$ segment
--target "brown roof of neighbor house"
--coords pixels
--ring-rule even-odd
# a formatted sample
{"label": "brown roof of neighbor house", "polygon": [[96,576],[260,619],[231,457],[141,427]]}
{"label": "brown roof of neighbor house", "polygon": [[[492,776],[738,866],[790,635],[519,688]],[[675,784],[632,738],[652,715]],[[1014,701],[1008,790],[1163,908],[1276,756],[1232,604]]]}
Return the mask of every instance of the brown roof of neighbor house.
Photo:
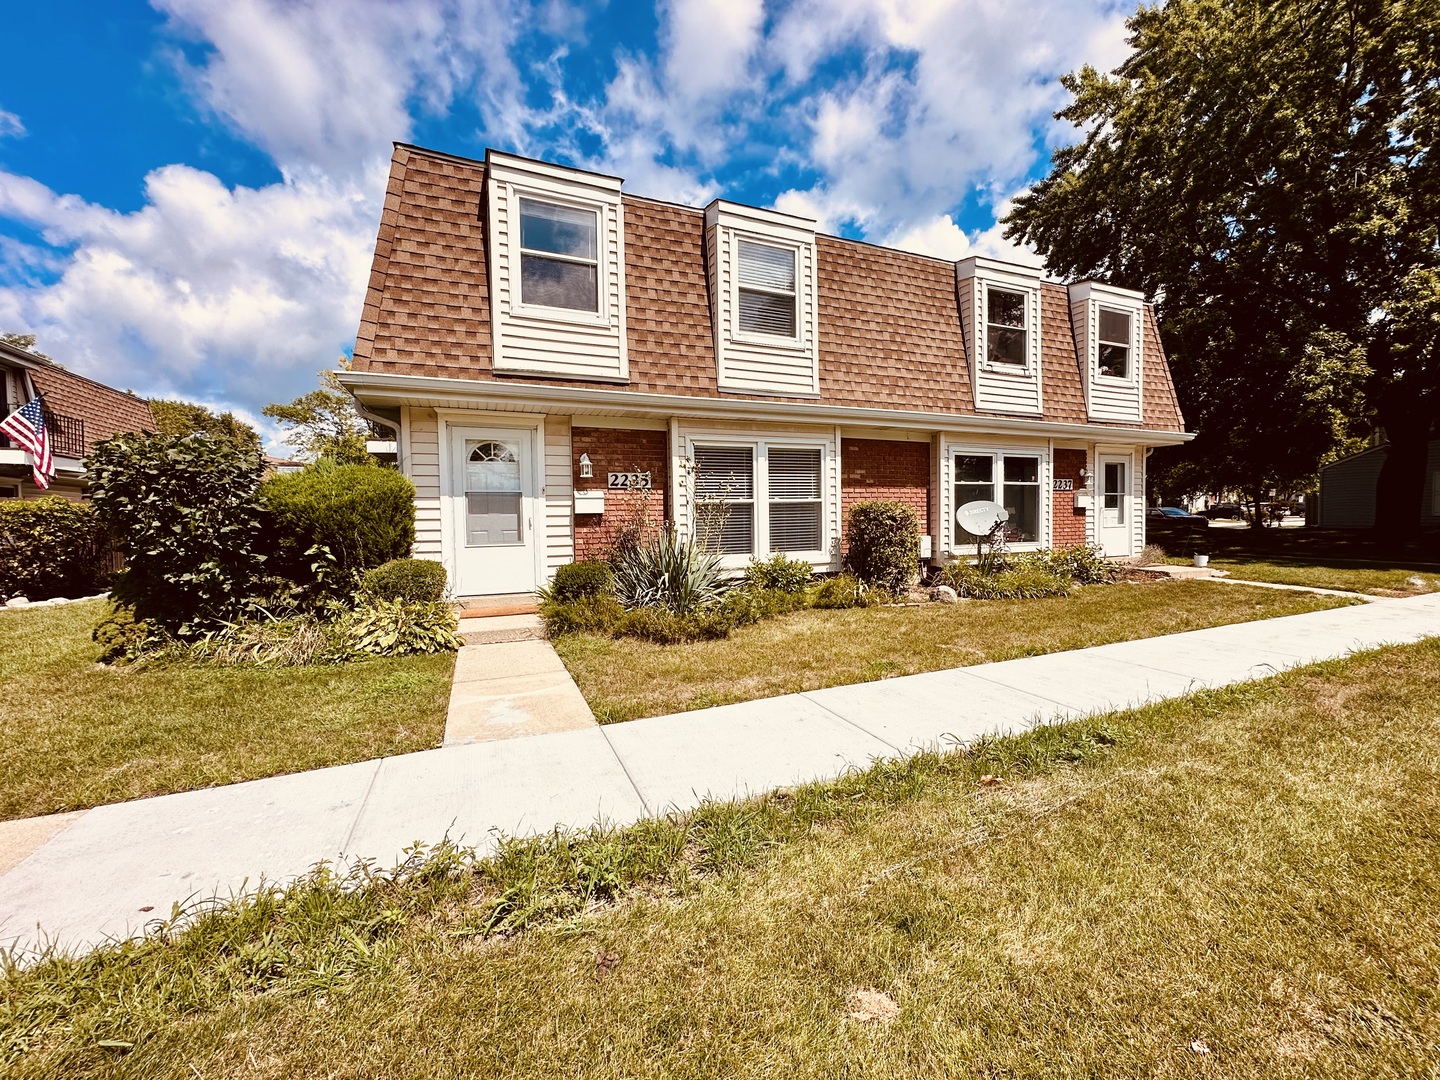
{"label": "brown roof of neighbor house", "polygon": [[[484,164],[402,145],[396,147],[354,357],[357,371],[574,385],[574,381],[494,373],[483,208]],[[820,403],[976,415],[966,360],[952,263],[833,236],[817,235]],[[704,211],[628,195],[624,196],[626,325],[631,391],[719,396],[704,247]],[[1065,286],[1042,284],[1041,349],[1044,420],[1086,424],[1084,396]],[[1180,431],[1184,428],[1152,313],[1145,315],[1144,422],[1146,428]],[[764,397],[726,393],[727,398]]]}
{"label": "brown roof of neighbor house", "polygon": [[123,432],[154,430],[154,419],[148,402],[131,394],[122,392],[48,362],[43,362],[28,371],[38,391],[44,394],[46,406],[51,412],[83,420],[86,451],[96,442]]}

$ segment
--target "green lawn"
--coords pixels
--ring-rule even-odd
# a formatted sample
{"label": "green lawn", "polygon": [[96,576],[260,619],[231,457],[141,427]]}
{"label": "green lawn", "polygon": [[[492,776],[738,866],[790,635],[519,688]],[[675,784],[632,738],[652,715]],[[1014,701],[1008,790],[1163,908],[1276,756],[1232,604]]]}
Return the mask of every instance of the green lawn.
{"label": "green lawn", "polygon": [[437,746],[443,735],[453,655],[393,658],[339,665],[276,669],[179,667],[133,670],[100,666],[88,633],[104,607],[97,601],[36,610],[0,612],[0,682],[7,698],[0,710],[0,819],[17,818],[351,762]]}
{"label": "green lawn", "polygon": [[1344,600],[1203,581],[1180,581],[1088,587],[1069,597],[1012,601],[967,601],[959,604],[800,612],[737,630],[728,639],[666,646],[594,635],[567,635],[554,644],[599,720],[608,723],[894,676],[1059,651],[1331,607]]}
{"label": "green lawn", "polygon": [[[1440,590],[1440,569],[1432,565],[1409,566],[1380,562],[1321,560],[1237,555],[1212,557],[1210,567],[1223,570],[1236,579],[1316,587],[1394,596],[1415,595]],[[1172,561],[1189,563],[1190,559]]]}
{"label": "green lawn", "polygon": [[[1432,640],[985,746],[967,755],[927,756],[841,781],[588,840],[518,846],[497,863],[349,890],[322,881],[242,912],[210,918],[172,944],[162,938],[80,961],[46,962],[0,981],[0,1030],[11,1076],[20,1077],[778,1077],[1434,1077],[1440,1036],[1440,718],[1440,641]],[[537,907],[532,883],[561,867],[569,874],[571,902]],[[891,1020],[868,1023],[851,1015],[857,990],[874,990],[895,1003]],[[488,936],[483,927],[520,903],[534,913],[525,932]],[[653,865],[626,877],[644,852]]]}

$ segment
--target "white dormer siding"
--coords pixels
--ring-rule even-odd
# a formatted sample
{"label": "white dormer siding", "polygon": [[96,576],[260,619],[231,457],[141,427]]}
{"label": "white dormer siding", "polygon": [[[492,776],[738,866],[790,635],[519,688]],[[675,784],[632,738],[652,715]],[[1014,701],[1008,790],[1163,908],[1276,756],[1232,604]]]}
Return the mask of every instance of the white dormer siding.
{"label": "white dormer siding", "polygon": [[1041,315],[1041,283],[1040,270],[977,256],[957,262],[957,292],[968,363],[976,406],[979,411],[1034,416],[1042,414]]}
{"label": "white dormer siding", "polygon": [[487,156],[486,210],[489,224],[489,272],[495,371],[601,381],[628,380],[625,327],[624,222],[619,179],[491,152]]}
{"label": "white dormer siding", "polygon": [[1089,420],[1138,424],[1142,421],[1143,353],[1143,321],[1145,314],[1143,294],[1095,282],[1082,282],[1069,286],[1070,313],[1085,394],[1087,414]]}
{"label": "white dormer siding", "polygon": [[715,337],[718,387],[721,391],[783,396],[819,396],[815,236],[814,221],[717,200],[706,209],[706,246]]}

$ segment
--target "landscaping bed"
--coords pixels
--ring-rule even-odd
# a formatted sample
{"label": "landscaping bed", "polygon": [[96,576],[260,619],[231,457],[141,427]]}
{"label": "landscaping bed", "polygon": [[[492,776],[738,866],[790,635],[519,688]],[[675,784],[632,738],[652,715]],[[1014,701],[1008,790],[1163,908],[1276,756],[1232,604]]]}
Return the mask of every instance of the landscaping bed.
{"label": "landscaping bed", "polygon": [[1014,600],[962,601],[956,604],[890,605],[844,610],[804,610],[735,629],[724,639],[665,645],[599,634],[573,633],[557,637],[553,643],[600,722],[608,723],[882,678],[1059,651],[1344,605],[1343,599],[1200,581],[1164,581],[1083,587],[1067,597]]}
{"label": "landscaping bed", "polygon": [[512,843],[483,864],[445,851],[397,880],[325,876],[204,917],[191,931],[8,973],[0,986],[0,1060],[12,1077],[143,1075],[252,1076],[1041,1076],[1428,1076],[1440,1030],[1432,999],[1440,973],[1440,853],[1434,828],[1440,801],[1440,642],[1431,641],[1302,669],[1272,679],[986,743],[962,753],[881,764],[847,778],[627,829]]}
{"label": "landscaping bed", "polygon": [[0,819],[18,818],[340,764],[438,746],[443,736],[454,654],[444,653],[303,666],[101,665],[90,631],[106,606],[100,600],[42,609],[0,612],[0,680],[12,691],[0,716]]}

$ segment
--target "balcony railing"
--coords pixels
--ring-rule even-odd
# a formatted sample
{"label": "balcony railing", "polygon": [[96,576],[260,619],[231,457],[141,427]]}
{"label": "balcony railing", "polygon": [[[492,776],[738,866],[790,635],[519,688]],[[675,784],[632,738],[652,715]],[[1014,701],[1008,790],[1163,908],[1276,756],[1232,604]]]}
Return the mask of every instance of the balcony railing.
{"label": "balcony railing", "polygon": [[[56,413],[46,409],[43,414],[50,442],[52,456],[79,459],[85,457],[87,450],[83,419]],[[15,446],[13,440],[0,433],[0,447],[11,448]],[[7,403],[4,415],[8,415],[20,407],[18,403]]]}

